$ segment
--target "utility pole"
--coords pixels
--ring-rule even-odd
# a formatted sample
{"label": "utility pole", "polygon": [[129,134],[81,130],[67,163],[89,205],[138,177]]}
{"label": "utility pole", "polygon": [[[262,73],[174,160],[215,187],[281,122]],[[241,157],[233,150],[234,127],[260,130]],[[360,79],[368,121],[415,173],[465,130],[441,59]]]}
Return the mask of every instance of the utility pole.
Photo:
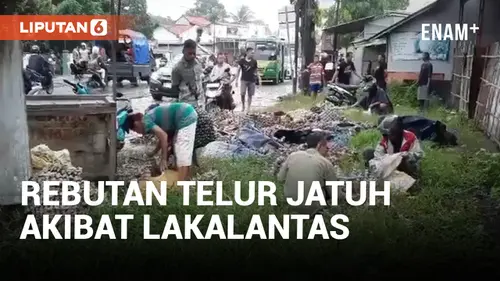
{"label": "utility pole", "polygon": [[[291,46],[290,41],[290,34],[289,23],[288,10],[288,6],[285,6],[285,18],[286,22],[287,40],[287,54],[290,59],[291,57],[291,53],[290,46]],[[290,60],[290,69],[293,69],[293,62]],[[293,94],[296,94],[296,84],[293,88]],[[295,79],[296,74],[292,73],[292,82],[294,78]],[[297,18],[295,18],[295,21],[297,21]]]}
{"label": "utility pole", "polygon": [[[338,59],[337,45],[338,43],[338,35],[336,31],[334,33],[333,50],[334,48],[334,62],[335,66]],[[340,1],[342,0],[336,0],[336,4],[335,19],[335,25],[336,27],[339,23],[339,19]]]}
{"label": "utility pole", "polygon": [[300,48],[299,41],[299,30],[300,26],[299,23],[300,19],[299,14],[299,9],[297,3],[295,3],[295,30],[294,59],[294,74],[292,78],[293,89],[293,93],[295,94],[297,93],[298,67],[298,62],[299,46]]}
{"label": "utility pole", "polygon": [[15,207],[21,205],[21,185],[22,181],[29,180],[31,171],[31,162],[28,131],[27,117],[24,93],[22,70],[22,54],[21,41],[0,41],[0,117],[2,121],[0,124],[0,131],[2,136],[0,140],[0,179],[2,183],[0,187],[0,205],[2,209],[9,208],[3,206],[10,206]]}
{"label": "utility pole", "polygon": [[[116,66],[117,60],[116,47],[117,41],[113,39],[111,46],[112,57],[111,70],[112,75],[113,79],[112,89],[113,95],[113,99],[115,99],[116,101],[117,95],[117,82],[118,84],[117,77]],[[113,21],[113,35],[119,37],[119,32],[117,26],[118,24],[121,5],[121,0],[119,0],[118,3],[118,17],[116,17]],[[115,1],[111,0],[111,7],[110,11],[112,16],[116,14],[115,11]]]}

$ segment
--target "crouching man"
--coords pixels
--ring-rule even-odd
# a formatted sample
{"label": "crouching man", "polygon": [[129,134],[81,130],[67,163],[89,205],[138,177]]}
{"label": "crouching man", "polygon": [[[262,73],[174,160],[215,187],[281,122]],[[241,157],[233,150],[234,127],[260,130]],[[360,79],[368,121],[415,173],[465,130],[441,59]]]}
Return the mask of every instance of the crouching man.
{"label": "crouching man", "polygon": [[161,158],[160,167],[162,172],[166,170],[171,146],[173,147],[174,153],[176,160],[179,181],[189,180],[190,176],[190,170],[192,162],[198,116],[196,110],[191,104],[185,103],[171,103],[153,108],[144,115],[141,113],[129,114],[128,127],[137,133],[142,134],[154,134],[159,140],[155,150],[148,155],[151,157],[161,151]]}
{"label": "crouching man", "polygon": [[[295,201],[298,197],[298,181],[304,181],[304,197],[308,194],[311,186],[314,181],[319,181],[324,186],[325,181],[335,181],[336,177],[333,164],[325,157],[330,149],[330,144],[328,140],[329,135],[322,132],[313,132],[308,136],[306,141],[308,149],[304,151],[298,151],[290,154],[282,166],[278,174],[278,181],[285,181],[284,194],[286,198],[290,198]],[[304,214],[315,214],[321,211],[322,207],[318,205],[312,206],[307,206],[303,205],[294,207],[294,211]],[[322,189],[326,200],[330,200],[331,196],[328,190]]]}
{"label": "crouching man", "polygon": [[379,128],[383,135],[381,140],[375,149],[369,149],[364,152],[364,158],[368,167],[368,162],[372,159],[381,159],[384,155],[397,153],[401,153],[403,160],[397,169],[407,174],[416,179],[419,177],[420,165],[420,161],[424,154],[418,139],[414,133],[406,130],[404,130],[402,119],[395,116],[391,116],[384,119],[379,126]]}

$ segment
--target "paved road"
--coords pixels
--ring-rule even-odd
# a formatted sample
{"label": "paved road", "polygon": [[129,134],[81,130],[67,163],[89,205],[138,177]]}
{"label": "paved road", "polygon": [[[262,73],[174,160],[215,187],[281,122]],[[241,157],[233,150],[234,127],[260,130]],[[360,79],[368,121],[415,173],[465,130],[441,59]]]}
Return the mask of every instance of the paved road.
{"label": "paved road", "polygon": [[[270,105],[276,102],[278,97],[288,94],[292,91],[292,85],[291,81],[285,81],[284,83],[277,85],[264,85],[258,88],[252,102],[252,107],[253,109],[265,107]],[[150,105],[154,102],[148,94],[144,95],[140,98],[135,98],[141,95],[137,94],[132,98],[133,94],[124,92],[126,96],[132,99],[132,105],[135,110],[142,112]],[[234,98],[237,105],[236,111],[241,110],[241,100],[238,89],[235,90]]]}
{"label": "paved road", "polygon": [[[259,108],[267,106],[276,102],[277,98],[280,96],[286,95],[292,91],[292,84],[290,80],[288,80],[283,83],[276,85],[272,85],[266,84],[257,88],[252,103],[252,108]],[[124,81],[124,87],[117,89],[127,98],[132,99],[132,103],[135,110],[144,111],[153,101],[150,96],[147,83],[143,82],[138,87],[134,87],[128,83]],[[54,94],[59,95],[64,95],[73,94],[69,85],[64,83],[63,78],[73,82],[74,78],[71,76],[57,76],[54,81],[55,87]],[[241,110],[241,99],[239,93],[239,89],[235,88],[234,98],[237,105],[236,110]],[[105,89],[104,93],[112,93],[111,81],[109,86]]]}

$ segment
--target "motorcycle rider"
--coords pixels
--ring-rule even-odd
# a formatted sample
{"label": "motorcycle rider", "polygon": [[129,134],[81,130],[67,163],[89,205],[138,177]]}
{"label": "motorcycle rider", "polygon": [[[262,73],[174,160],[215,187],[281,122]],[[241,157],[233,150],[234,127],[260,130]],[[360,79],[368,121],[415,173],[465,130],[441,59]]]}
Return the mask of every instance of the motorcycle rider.
{"label": "motorcycle rider", "polygon": [[92,51],[91,58],[88,65],[89,70],[95,71],[95,72],[99,74],[99,75],[92,76],[92,80],[93,79],[101,86],[99,87],[105,88],[106,86],[104,82],[106,78],[106,69],[102,67],[104,64],[99,54],[99,49],[98,47],[94,47]]}
{"label": "motorcycle rider", "polygon": [[225,62],[225,56],[221,53],[219,53],[217,57],[217,63],[212,70],[211,74],[210,75],[210,81],[215,81],[219,79],[227,77],[225,74],[227,73],[226,70],[231,68],[231,66]]}
{"label": "motorcycle rider", "polygon": [[231,93],[232,87],[231,85],[234,79],[232,79],[230,71],[232,66],[225,62],[225,54],[219,53],[217,57],[217,63],[212,70],[210,77],[210,81],[214,82],[218,80],[222,83],[222,91],[221,95],[217,99],[217,103],[221,109],[233,110],[235,107],[234,101]]}
{"label": "motorcycle rider", "polygon": [[82,42],[79,49],[78,48],[79,60],[76,62],[78,63],[80,67],[85,68],[83,69],[87,68],[88,63],[89,59],[89,51],[86,44],[83,42]]}
{"label": "motorcycle rider", "polygon": [[29,59],[27,67],[28,68],[35,71],[44,77],[42,81],[41,80],[42,86],[47,86],[51,85],[52,81],[52,76],[50,70],[51,65],[50,64],[48,60],[41,55],[39,46],[37,45],[33,45],[31,49],[32,54]]}

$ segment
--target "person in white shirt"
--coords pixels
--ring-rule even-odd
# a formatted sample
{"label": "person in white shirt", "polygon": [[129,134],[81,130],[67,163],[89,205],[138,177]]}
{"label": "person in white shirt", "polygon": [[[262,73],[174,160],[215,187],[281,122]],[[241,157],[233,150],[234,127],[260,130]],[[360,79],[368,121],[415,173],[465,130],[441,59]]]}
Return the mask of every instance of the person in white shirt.
{"label": "person in white shirt", "polygon": [[88,63],[89,59],[89,51],[86,44],[82,42],[80,47],[79,50],[79,63],[85,62],[83,63]]}
{"label": "person in white shirt", "polygon": [[[213,81],[220,79],[226,80],[228,77],[230,80],[230,74],[226,76],[227,72],[225,72],[228,68],[231,69],[231,66],[227,63],[225,62],[225,58],[224,54],[218,54],[217,59],[217,64],[214,66],[210,75],[210,80]],[[230,81],[226,81],[224,82],[228,82]]]}

